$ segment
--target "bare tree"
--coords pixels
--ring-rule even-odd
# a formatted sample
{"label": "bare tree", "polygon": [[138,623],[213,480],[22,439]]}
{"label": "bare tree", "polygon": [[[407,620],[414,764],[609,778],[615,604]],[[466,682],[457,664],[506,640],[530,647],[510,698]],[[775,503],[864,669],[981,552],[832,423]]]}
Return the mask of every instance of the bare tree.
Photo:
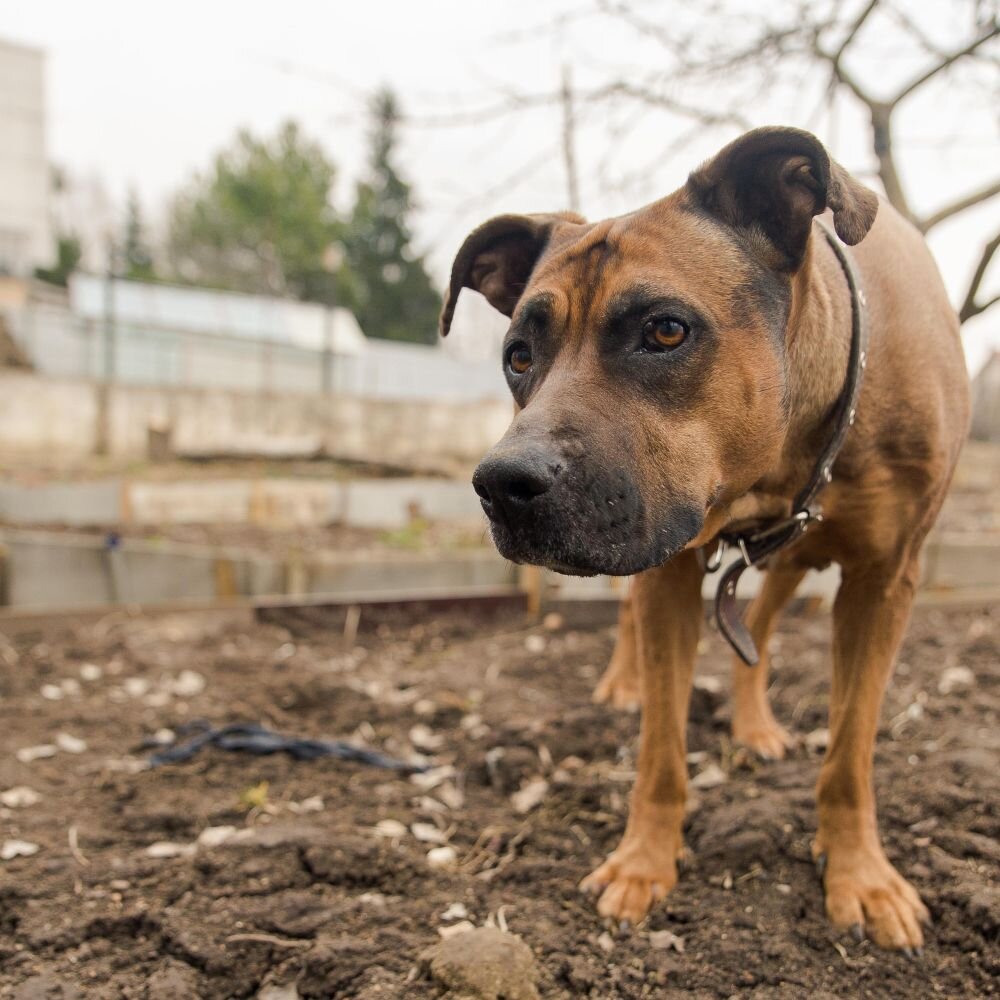
{"label": "bare tree", "polygon": [[[811,126],[825,114],[833,122],[837,108],[849,105],[863,114],[875,172],[889,201],[924,233],[1000,194],[1000,172],[972,191],[956,191],[951,199],[927,214],[918,214],[903,178],[906,157],[916,155],[895,135],[900,109],[929,94],[944,95],[991,116],[995,143],[1000,79],[998,0],[952,0],[937,4],[918,4],[903,0],[772,0],[765,10],[744,0],[707,0],[679,11],[676,0],[593,0],[594,5],[512,33],[502,41],[509,44],[546,30],[562,39],[564,52],[573,22],[589,17],[634,37],[637,59],[628,66],[601,65],[599,73],[590,72],[589,83],[570,93],[567,78],[551,93],[524,94],[507,90],[482,107],[414,122],[437,127],[482,122],[547,104],[573,107],[577,123],[585,125],[588,108],[607,127],[617,113],[655,109],[690,123],[691,133],[749,127],[751,116],[743,111],[783,88],[801,107],[809,100],[816,108],[805,117]],[[1000,295],[984,295],[984,283],[1000,244],[999,233],[987,239],[958,308],[962,323],[1000,302]],[[671,146],[683,149],[685,134],[674,134]],[[594,53],[588,53],[587,66],[594,68]]]}

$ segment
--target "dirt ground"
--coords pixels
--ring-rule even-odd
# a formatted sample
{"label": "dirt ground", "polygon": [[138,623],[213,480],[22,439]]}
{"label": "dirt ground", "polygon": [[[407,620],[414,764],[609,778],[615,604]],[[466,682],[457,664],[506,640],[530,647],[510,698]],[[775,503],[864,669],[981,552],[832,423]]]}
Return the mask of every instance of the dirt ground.
{"label": "dirt ground", "polygon": [[[524,626],[519,621],[458,618],[383,625],[347,643],[338,622],[268,624],[198,618],[109,620],[68,633],[0,640],[0,843],[11,858],[0,862],[0,996],[24,1000],[47,998],[433,998],[449,995],[419,956],[456,923],[495,924],[521,937],[534,955],[533,984],[542,998],[739,997],[982,997],[996,995],[1000,963],[1000,794],[1000,608],[918,609],[884,711],[875,773],[888,855],[921,892],[935,918],[924,955],[915,961],[837,936],[827,924],[808,846],[815,824],[812,795],[826,715],[829,623],[825,616],[791,615],[780,637],[773,691],[778,716],[804,738],[789,760],[764,764],[731,747],[727,738],[726,653],[714,635],[706,642],[690,725],[691,773],[707,774],[685,832],[693,856],[673,894],[637,931],[607,930],[575,886],[616,842],[623,830],[638,718],[590,703],[590,692],[612,649],[612,629]],[[286,733],[351,739],[436,768],[415,777],[329,759],[305,762],[207,750],[186,763],[145,770],[143,741],[196,718],[221,723],[254,719]],[[32,748],[48,744],[57,752],[30,760]]]}

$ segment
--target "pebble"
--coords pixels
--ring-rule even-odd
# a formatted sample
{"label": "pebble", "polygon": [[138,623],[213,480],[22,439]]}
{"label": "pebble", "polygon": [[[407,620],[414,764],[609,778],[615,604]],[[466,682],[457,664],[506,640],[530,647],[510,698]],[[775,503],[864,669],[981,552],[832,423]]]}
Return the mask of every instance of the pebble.
{"label": "pebble", "polygon": [[47,700],[55,701],[60,700],[64,697],[64,691],[59,685],[53,684],[46,684],[41,687],[40,692],[41,697]]}
{"label": "pebble", "polygon": [[427,863],[433,869],[444,869],[454,867],[457,861],[457,853],[453,847],[447,845],[430,849],[427,854]]}
{"label": "pebble", "polygon": [[441,919],[446,921],[459,920],[465,920],[468,916],[468,911],[466,906],[460,902],[456,902],[449,905],[447,909],[441,914]]}
{"label": "pebble", "polygon": [[15,786],[0,793],[0,804],[9,808],[24,808],[32,806],[38,803],[42,797],[38,792],[27,786]]}
{"label": "pebble", "polygon": [[416,822],[411,825],[410,829],[414,837],[421,842],[442,845],[447,842],[447,838],[443,831],[431,823],[420,822]]}
{"label": "pebble", "polygon": [[947,695],[957,690],[962,690],[974,687],[976,678],[972,670],[967,667],[959,665],[946,668],[942,673],[938,683],[938,692],[943,695]]}
{"label": "pebble", "polygon": [[92,682],[100,679],[103,675],[103,671],[100,666],[89,663],[85,663],[80,668],[80,675],[83,680]]}
{"label": "pebble", "polygon": [[458,923],[448,926],[438,927],[438,934],[444,939],[446,939],[475,930],[475,925],[467,920],[463,920]]}
{"label": "pebble", "polygon": [[208,848],[217,847],[224,843],[237,833],[237,827],[229,825],[219,825],[221,826],[208,827],[202,830],[197,839],[198,845]]}
{"label": "pebble", "polygon": [[684,939],[668,930],[661,930],[649,932],[649,941],[651,946],[658,949],[672,949],[680,953],[684,953]]}
{"label": "pebble", "polygon": [[407,829],[404,824],[396,820],[387,819],[378,822],[374,828],[376,835],[382,837],[390,839],[398,839],[404,837],[407,833]]}
{"label": "pebble", "polygon": [[34,855],[40,850],[40,846],[34,843],[21,840],[12,839],[4,842],[0,848],[0,860],[7,861],[19,857],[26,857]]}
{"label": "pebble", "polygon": [[205,678],[200,673],[186,668],[170,685],[170,689],[175,696],[182,697],[193,697],[203,692],[206,685]]}
{"label": "pebble", "polygon": [[59,750],[54,744],[44,744],[31,747],[20,748],[16,753],[17,760],[22,763],[30,763],[35,760],[49,758],[55,756]]}
{"label": "pebble", "polygon": [[548,794],[550,784],[545,779],[537,778],[526,783],[516,792],[511,797],[511,802],[515,811],[519,814],[524,815],[530,812],[540,804]]}
{"label": "pebble", "polygon": [[716,763],[709,763],[696,775],[691,779],[690,783],[692,787],[703,790],[717,787],[723,784],[728,780],[725,772]]}
{"label": "pebble", "polygon": [[56,737],[56,743],[57,747],[67,753],[74,754],[79,754],[83,753],[88,749],[88,745],[84,740],[64,732],[60,732]]}
{"label": "pebble", "polygon": [[528,652],[534,654],[539,654],[543,653],[547,645],[546,640],[543,636],[532,634],[525,637],[525,647]]}
{"label": "pebble", "polygon": [[825,751],[829,744],[830,732],[828,728],[817,728],[806,735],[804,743],[811,752],[821,752]]}
{"label": "pebble", "polygon": [[194,845],[164,841],[160,841],[152,844],[147,847],[145,852],[149,857],[156,858],[170,858],[190,855],[194,850]]}

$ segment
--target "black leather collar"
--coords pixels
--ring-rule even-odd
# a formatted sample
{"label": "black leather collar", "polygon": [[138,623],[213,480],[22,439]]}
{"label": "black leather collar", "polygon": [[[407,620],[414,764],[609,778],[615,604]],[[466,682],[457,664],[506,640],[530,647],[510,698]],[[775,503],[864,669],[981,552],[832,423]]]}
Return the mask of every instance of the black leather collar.
{"label": "black leather collar", "polygon": [[720,535],[717,549],[706,563],[706,571],[713,572],[720,568],[727,546],[739,550],[740,558],[729,565],[720,578],[715,600],[716,617],[720,630],[743,661],[751,667],[758,662],[759,656],[750,632],[740,616],[736,601],[737,583],[746,569],[762,563],[775,553],[796,541],[812,523],[823,520],[818,498],[826,485],[832,481],[834,464],[855,419],[868,353],[869,325],[865,299],[856,265],[833,232],[823,223],[817,220],[844,272],[851,295],[852,333],[847,375],[833,416],[833,428],[828,441],[816,463],[812,476],[794,499],[790,517],[775,521],[764,522],[736,532],[723,531]]}

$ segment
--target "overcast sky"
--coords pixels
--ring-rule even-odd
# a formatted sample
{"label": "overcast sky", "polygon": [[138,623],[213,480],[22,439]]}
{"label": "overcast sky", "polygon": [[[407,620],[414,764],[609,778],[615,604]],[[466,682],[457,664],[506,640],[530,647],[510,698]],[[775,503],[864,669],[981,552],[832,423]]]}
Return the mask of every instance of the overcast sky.
{"label": "overcast sky", "polygon": [[[544,28],[560,11],[581,10],[585,3],[508,0],[500,5],[448,0],[420,4],[371,0],[364,2],[181,0],[155,5],[126,0],[33,0],[0,5],[0,37],[39,47],[47,53],[48,139],[51,159],[79,174],[97,172],[117,199],[132,185],[155,220],[170,195],[242,126],[266,133],[291,116],[324,143],[340,170],[336,201],[345,207],[365,156],[365,95],[384,82],[399,90],[406,110],[425,123],[407,129],[401,164],[422,203],[415,230],[437,280],[443,281],[455,250],[469,227],[496,212],[563,208],[567,202],[558,110],[547,108],[463,126],[433,124],[457,109],[489,107],[504,88],[535,94],[554,89],[567,62],[579,87],[657,59],[655,44],[638,44],[633,34],[600,18],[575,18],[559,33]],[[688,136],[681,123],[653,115],[607,118],[591,116],[577,134],[584,212],[592,217],[621,212],[667,193],[731,134]],[[956,101],[944,86],[906,106],[896,129],[916,210],[929,210],[988,179],[1000,163],[995,94]],[[862,172],[871,168],[862,120],[849,108],[812,118],[802,92],[785,90],[742,110],[753,123],[810,125],[847,167]],[[1000,223],[999,197],[984,209],[941,227],[931,241],[954,299],[959,298],[982,245]],[[877,38],[860,54],[889,86],[919,68]],[[1000,342],[1000,307],[968,327],[965,344],[973,364]],[[957,27],[944,18],[934,25],[934,36],[945,43]],[[683,20],[690,5],[675,4],[670,17]],[[643,3],[644,8],[662,13],[664,5]]]}

